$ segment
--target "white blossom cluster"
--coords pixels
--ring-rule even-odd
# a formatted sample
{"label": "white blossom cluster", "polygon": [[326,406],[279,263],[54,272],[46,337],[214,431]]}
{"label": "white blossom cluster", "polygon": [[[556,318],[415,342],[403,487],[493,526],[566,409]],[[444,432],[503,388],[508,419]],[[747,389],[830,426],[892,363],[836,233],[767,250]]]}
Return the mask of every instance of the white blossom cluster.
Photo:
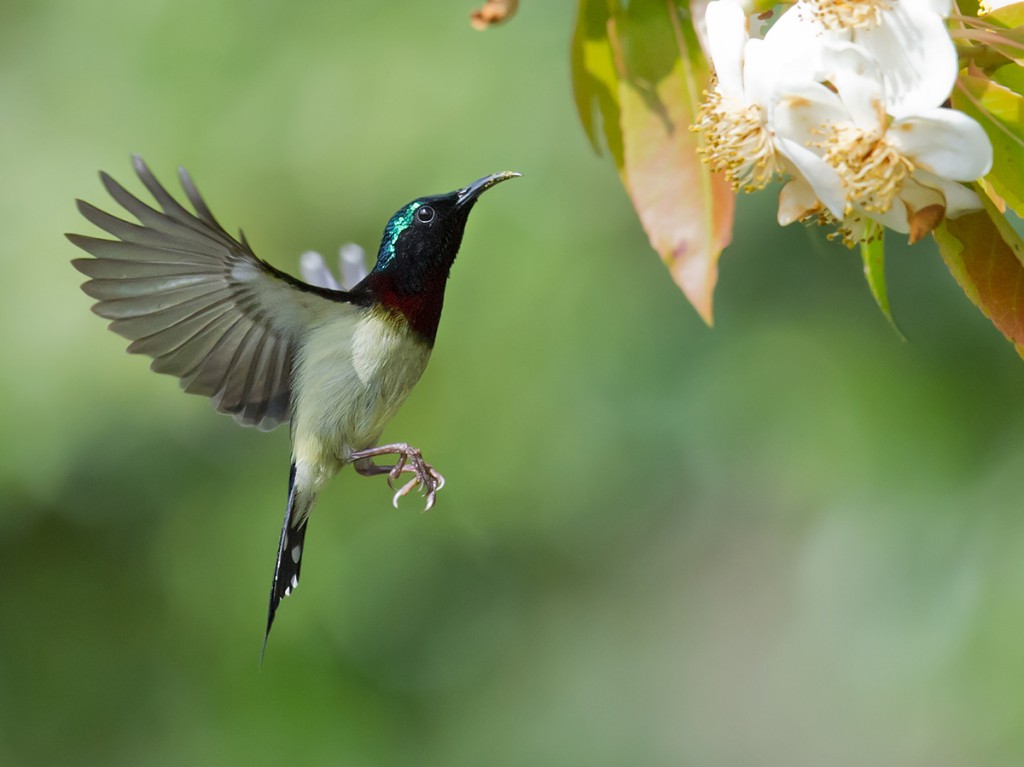
{"label": "white blossom cluster", "polygon": [[952,0],[801,0],[784,12],[762,38],[750,36],[748,18],[738,0],[713,0],[707,5],[705,39],[715,74],[694,128],[704,135],[703,157],[714,169],[724,172],[736,188],[750,191],[761,188],[778,175],[789,177],[780,194],[778,218],[780,225],[815,217],[836,224],[847,245],[872,238],[876,223],[919,240],[942,220],[982,206],[976,194],[961,183],[982,178],[992,167],[992,145],[982,128],[969,116],[944,106],[958,76],[957,54],[946,25]]}

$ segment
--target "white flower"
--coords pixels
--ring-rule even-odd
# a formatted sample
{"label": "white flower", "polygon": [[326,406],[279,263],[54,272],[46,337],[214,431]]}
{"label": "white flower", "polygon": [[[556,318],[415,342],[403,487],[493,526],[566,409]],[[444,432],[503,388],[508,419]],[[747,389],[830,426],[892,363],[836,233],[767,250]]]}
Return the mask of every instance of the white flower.
{"label": "white flower", "polygon": [[747,17],[737,0],[716,0],[708,5],[706,13],[707,45],[715,74],[710,91],[699,112],[693,129],[704,135],[703,157],[711,167],[726,174],[736,188],[752,191],[762,188],[777,175],[785,173],[796,176],[801,172],[792,156],[807,153],[807,149],[775,133],[773,126],[773,110],[782,98],[807,92],[818,98],[825,98],[829,89],[812,79],[813,72],[807,69],[807,52],[778,44],[771,29],[764,39],[750,38]]}
{"label": "white flower", "polygon": [[[942,18],[949,10],[948,0],[801,0],[775,23],[762,40],[750,37],[747,17],[736,0],[716,0],[706,8],[707,45],[716,75],[694,128],[704,135],[703,159],[745,191],[760,189],[779,174],[791,176],[780,195],[779,223],[786,224],[816,215],[838,222],[845,241],[851,244],[870,235],[873,221],[910,236],[912,243],[934,229],[942,219],[981,206],[976,194],[958,182],[975,180],[989,171],[992,161],[992,146],[978,123],[962,113],[940,107],[953,86],[957,60]],[[952,54],[952,68],[948,67],[947,48]]]}
{"label": "white flower", "polygon": [[863,47],[879,64],[887,95],[889,113],[896,117],[940,105],[947,99],[955,82],[958,70],[958,56],[945,22],[951,10],[951,0],[799,0],[775,25],[777,35],[786,37],[789,47],[810,49],[835,41],[853,42]]}
{"label": "white flower", "polygon": [[835,90],[782,101],[775,111],[775,131],[813,150],[800,157],[803,178],[789,182],[780,199],[780,223],[802,218],[815,212],[814,201],[817,197],[841,224],[846,241],[857,241],[863,234],[869,219],[902,233],[909,233],[913,242],[931,231],[944,216],[952,216],[981,206],[976,195],[958,182],[978,179],[992,168],[992,148],[985,132],[974,120],[958,111],[934,106],[893,119],[879,65],[862,47],[848,43],[835,43],[824,48],[821,61]]}

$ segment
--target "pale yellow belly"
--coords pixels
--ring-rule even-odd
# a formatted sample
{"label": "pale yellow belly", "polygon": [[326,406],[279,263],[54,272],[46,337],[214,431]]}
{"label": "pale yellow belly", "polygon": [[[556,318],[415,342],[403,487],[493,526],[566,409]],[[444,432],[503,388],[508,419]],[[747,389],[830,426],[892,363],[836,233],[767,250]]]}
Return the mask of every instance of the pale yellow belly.
{"label": "pale yellow belly", "polygon": [[425,369],[431,350],[400,325],[380,313],[371,312],[355,323],[347,318],[315,328],[311,332],[297,365],[294,389],[293,438],[297,468],[309,485],[319,486],[347,462],[352,452],[376,445],[386,424],[395,414]]}

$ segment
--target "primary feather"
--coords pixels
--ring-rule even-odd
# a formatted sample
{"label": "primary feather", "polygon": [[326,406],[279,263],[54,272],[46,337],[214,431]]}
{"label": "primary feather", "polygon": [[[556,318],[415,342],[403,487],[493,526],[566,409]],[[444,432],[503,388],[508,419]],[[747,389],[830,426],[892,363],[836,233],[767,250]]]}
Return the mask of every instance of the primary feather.
{"label": "primary feather", "polygon": [[107,174],[100,174],[104,185],[116,202],[139,221],[139,225],[113,216],[81,200],[77,207],[88,220],[117,239],[111,240],[72,234],[67,237],[94,257],[73,260],[74,267],[90,278],[82,290],[97,300],[92,311],[111,320],[110,329],[131,341],[127,351],[153,357],[152,370],[178,377],[186,391],[211,397],[219,410],[233,415],[239,423],[269,430],[290,419],[292,408],[291,380],[303,334],[322,316],[352,311],[345,293],[307,285],[281,272],[256,257],[243,236],[236,240],[217,222],[185,170],[180,171],[181,184],[196,213],[179,204],[156,179],[141,158],[134,157],[134,167],[140,179],[159,204],[159,211],[138,199]]}

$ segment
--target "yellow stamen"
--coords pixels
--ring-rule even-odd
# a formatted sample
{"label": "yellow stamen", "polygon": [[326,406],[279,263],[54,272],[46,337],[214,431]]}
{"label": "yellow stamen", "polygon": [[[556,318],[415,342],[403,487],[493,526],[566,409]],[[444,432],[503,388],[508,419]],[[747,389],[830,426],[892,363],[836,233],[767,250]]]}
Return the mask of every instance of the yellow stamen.
{"label": "yellow stamen", "polygon": [[853,248],[862,243],[869,243],[879,239],[883,236],[884,228],[880,226],[875,226],[871,220],[862,214],[856,213],[848,215],[842,222],[833,220],[829,222],[837,229],[826,237],[833,241],[838,240],[848,248]]}
{"label": "yellow stamen", "polygon": [[883,0],[807,0],[802,7],[809,16],[831,31],[862,29],[870,29],[880,25],[883,12],[891,10],[892,4]]}
{"label": "yellow stamen", "polygon": [[704,161],[715,170],[725,174],[734,188],[749,192],[763,188],[778,174],[783,171],[766,123],[766,115],[759,104],[741,104],[731,99],[724,98],[717,88],[717,82],[713,77],[710,92],[706,92],[695,123],[690,129],[703,135],[704,145],[698,150]]}
{"label": "yellow stamen", "polygon": [[867,130],[848,123],[830,126],[832,131],[820,145],[825,151],[824,160],[836,170],[844,185],[848,204],[856,203],[869,212],[885,213],[890,209],[902,188],[904,181],[914,170],[913,162],[885,140],[884,132]]}

